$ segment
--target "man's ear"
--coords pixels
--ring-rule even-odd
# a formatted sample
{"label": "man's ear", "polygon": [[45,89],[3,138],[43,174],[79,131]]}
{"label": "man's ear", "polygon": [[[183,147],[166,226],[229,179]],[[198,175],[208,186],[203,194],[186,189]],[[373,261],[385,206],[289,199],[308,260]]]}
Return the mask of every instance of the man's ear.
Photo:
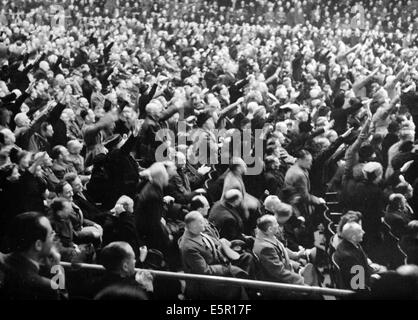
{"label": "man's ear", "polygon": [[126,259],[122,264],[122,270],[126,272],[128,272],[128,268],[129,270],[128,265],[126,261]]}
{"label": "man's ear", "polygon": [[35,250],[37,251],[41,251],[43,246],[42,241],[38,239],[38,241],[37,239],[34,245]]}

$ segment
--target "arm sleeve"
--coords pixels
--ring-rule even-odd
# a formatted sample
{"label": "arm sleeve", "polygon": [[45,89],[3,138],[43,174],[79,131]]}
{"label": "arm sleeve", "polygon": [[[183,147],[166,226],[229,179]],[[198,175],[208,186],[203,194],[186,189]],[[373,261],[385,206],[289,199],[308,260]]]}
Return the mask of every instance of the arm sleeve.
{"label": "arm sleeve", "polygon": [[228,270],[225,266],[218,264],[212,265],[208,265],[206,261],[197,249],[188,249],[184,254],[184,259],[190,268],[192,273],[198,274],[213,275],[224,276],[228,274]]}
{"label": "arm sleeve", "polygon": [[304,281],[303,277],[296,273],[286,269],[282,261],[273,248],[266,247],[262,250],[260,254],[260,262],[269,276],[271,278],[278,282],[297,284],[303,285]]}

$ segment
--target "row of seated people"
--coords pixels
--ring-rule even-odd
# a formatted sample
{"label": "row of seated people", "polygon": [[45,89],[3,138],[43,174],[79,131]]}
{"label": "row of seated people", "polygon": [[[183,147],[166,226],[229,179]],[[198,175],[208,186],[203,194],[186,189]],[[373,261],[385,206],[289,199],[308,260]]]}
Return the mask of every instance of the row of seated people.
{"label": "row of seated people", "polygon": [[[285,247],[279,236],[284,225],[292,215],[292,208],[274,196],[269,196],[263,204],[267,213],[258,219],[256,236],[251,250],[240,250],[237,246],[245,247],[245,242],[230,241],[219,237],[216,227],[203,216],[209,211],[203,196],[197,196],[193,202],[194,210],[185,216],[185,231],[179,242],[184,271],[189,273],[238,277],[304,285],[319,285],[317,270],[309,261],[315,261],[315,250],[303,250],[294,252]],[[10,298],[23,296],[27,297],[48,298],[57,297],[60,291],[50,289],[50,280],[38,272],[44,268],[44,275],[48,275],[48,268],[58,263],[60,256],[53,245],[55,233],[49,220],[40,213],[30,212],[18,215],[11,226],[10,232],[15,235],[10,254],[2,254],[0,260],[1,270],[5,275],[1,284],[4,291]],[[105,266],[107,271],[104,276],[89,281],[88,290],[83,294],[89,297],[93,297],[110,284],[127,285],[131,282],[142,287],[143,298],[153,297],[153,281],[149,273],[137,274],[134,269],[137,265],[134,250],[128,243],[119,241],[110,243],[101,249],[97,261]],[[340,266],[343,282],[350,286],[352,277],[351,270],[352,266],[359,265],[363,266],[366,273],[366,287],[370,284],[370,274],[386,271],[384,267],[371,263],[360,244],[364,233],[361,227],[361,216],[357,213],[350,213],[344,216],[345,223],[341,223],[341,231],[334,244],[338,243],[334,255],[336,263]],[[252,293],[240,288],[222,290],[222,285],[203,284],[196,281],[186,281],[186,298],[246,298]],[[271,298],[289,297],[289,294],[282,294],[275,292],[263,292],[263,296]],[[66,211],[68,202],[63,201],[63,209],[58,211]],[[144,255],[140,254],[139,264],[144,262]],[[60,200],[55,200],[55,206]]]}

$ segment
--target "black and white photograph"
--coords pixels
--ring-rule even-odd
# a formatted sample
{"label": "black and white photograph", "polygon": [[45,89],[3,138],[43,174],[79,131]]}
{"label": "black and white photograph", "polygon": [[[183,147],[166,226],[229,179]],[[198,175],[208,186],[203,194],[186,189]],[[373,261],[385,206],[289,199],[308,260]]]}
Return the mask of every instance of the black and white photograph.
{"label": "black and white photograph", "polygon": [[303,310],[303,301],[418,300],[418,0],[50,0],[0,0],[0,301],[60,300],[69,302],[107,300],[147,300],[139,305],[153,307],[162,319],[219,318],[257,316],[264,302],[297,300]]}

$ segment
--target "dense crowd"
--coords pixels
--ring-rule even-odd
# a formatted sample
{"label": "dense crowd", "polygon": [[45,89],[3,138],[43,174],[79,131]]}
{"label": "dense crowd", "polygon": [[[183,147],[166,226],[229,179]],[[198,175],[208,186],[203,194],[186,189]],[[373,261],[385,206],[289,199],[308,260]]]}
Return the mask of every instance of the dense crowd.
{"label": "dense crowd", "polygon": [[[92,298],[183,299],[294,298],[293,294],[252,290],[198,282],[154,279],[148,271],[136,272],[135,267],[279,282],[310,286],[322,285],[330,272],[337,288],[357,289],[369,297],[375,292],[410,297],[418,291],[417,163],[418,113],[417,9],[413,1],[181,1],[63,1],[2,1],[0,14],[0,235],[3,240],[0,250],[0,290],[2,298]],[[87,270],[67,272],[66,288],[53,289],[51,268],[61,261],[103,264],[106,275],[93,275]],[[361,266],[366,274],[364,286],[352,287],[352,266]],[[338,218],[333,231],[325,217],[331,210]],[[395,246],[387,246],[388,235],[397,242]],[[398,283],[389,292],[384,284]]]}

